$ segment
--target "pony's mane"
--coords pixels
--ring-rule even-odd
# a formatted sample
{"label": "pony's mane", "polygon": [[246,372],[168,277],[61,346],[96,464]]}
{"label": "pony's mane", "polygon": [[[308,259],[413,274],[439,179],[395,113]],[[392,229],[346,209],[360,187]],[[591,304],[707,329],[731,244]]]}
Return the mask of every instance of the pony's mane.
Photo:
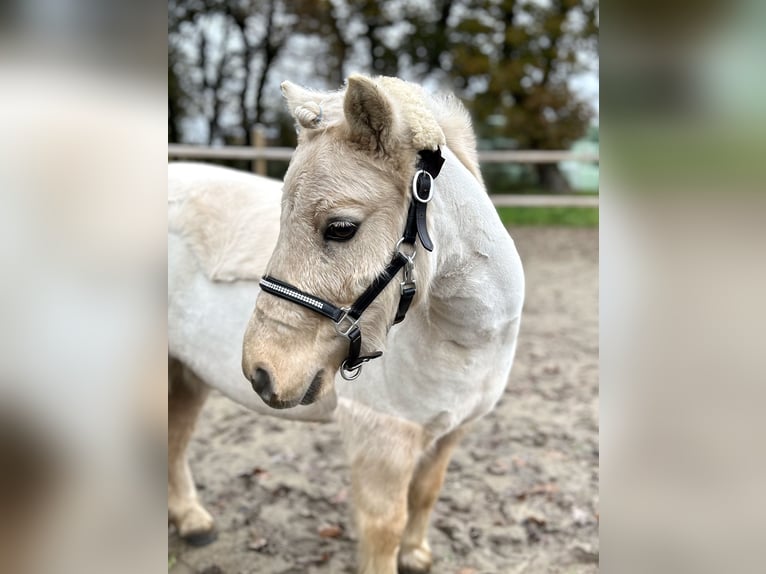
{"label": "pony's mane", "polygon": [[[415,146],[421,149],[432,149],[445,143],[465,167],[483,184],[478,162],[475,136],[470,115],[460,100],[450,93],[434,95],[428,93],[418,85],[395,78],[379,76],[373,79],[385,95],[393,102],[411,131],[410,136]],[[298,124],[303,128],[302,137],[309,137],[325,128],[340,124],[344,121],[343,106],[345,87],[338,91],[326,92],[302,90],[295,102],[287,92],[288,103]]]}
{"label": "pony's mane", "polygon": [[469,113],[461,101],[451,93],[434,95],[427,98],[430,110],[436,120],[443,131],[449,148],[461,162],[477,179],[483,186],[483,181],[479,167],[475,133],[472,126],[472,120]]}

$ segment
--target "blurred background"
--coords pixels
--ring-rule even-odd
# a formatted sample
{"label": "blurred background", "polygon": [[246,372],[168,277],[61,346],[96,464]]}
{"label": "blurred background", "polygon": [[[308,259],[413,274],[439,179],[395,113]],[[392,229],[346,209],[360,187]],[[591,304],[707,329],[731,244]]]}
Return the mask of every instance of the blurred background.
{"label": "blurred background", "polygon": [[[296,145],[294,123],[281,98],[279,84],[285,79],[314,89],[337,90],[351,72],[395,76],[419,83],[433,91],[453,91],[469,108],[478,136],[484,177],[491,193],[597,195],[599,178],[598,65],[598,4],[596,0],[556,0],[533,2],[514,0],[357,1],[335,0],[170,0],[168,6],[168,139],[169,143],[285,149]],[[593,225],[597,220],[596,201],[587,202],[591,209],[568,209],[578,202],[560,198],[553,209],[523,212],[516,219],[547,217]],[[229,154],[171,146],[170,157],[213,160],[243,169],[252,168],[243,148]],[[274,149],[269,157],[282,159],[252,163],[254,170],[281,179],[290,150]]]}
{"label": "blurred background", "polygon": [[[600,195],[600,492],[601,568],[608,572],[761,572],[764,523],[764,337],[766,182],[766,4],[761,0],[610,3],[600,35],[601,68],[595,68],[594,8],[571,2],[518,2],[509,21],[504,2],[452,2],[447,20],[438,11],[448,3],[405,2],[330,4],[314,12],[298,2],[267,4],[229,16],[223,7],[207,16],[208,3],[163,5],[145,0],[12,0],[0,3],[0,305],[0,572],[164,572],[168,562],[163,454],[144,446],[147,433],[164,442],[165,380],[164,320],[167,143],[253,148],[252,129],[262,124],[266,146],[291,146],[292,128],[282,118],[278,82],[285,78],[314,87],[336,88],[350,71],[397,73],[435,88],[455,90],[472,111],[484,150],[534,150],[532,141],[502,141],[536,133],[530,128],[511,130],[513,94],[523,92],[529,109],[544,109],[539,98],[552,98],[552,110],[580,108],[579,128],[554,145],[538,138],[541,151],[571,150],[597,126],[603,133],[607,158],[598,164]],[[558,40],[575,63],[555,63],[547,80],[560,92],[529,91],[546,68],[539,50],[551,50],[552,35],[539,30],[558,5],[572,8],[582,32]],[[483,164],[483,169],[512,171],[490,190],[550,192],[534,166]],[[242,20],[253,51],[244,122],[235,97],[211,98],[210,93],[242,90],[242,36],[235,18]],[[254,104],[265,54],[273,54],[258,113]],[[553,260],[569,259],[568,240],[553,244]],[[226,87],[213,88],[223,56],[228,70]],[[603,89],[603,123],[593,79],[599,70]],[[505,73],[506,96],[490,85],[498,73]],[[210,125],[211,109],[218,100],[227,111]],[[517,50],[510,61],[499,55],[503,49]],[[593,190],[568,178],[571,189]],[[432,51],[440,65],[428,64]]]}

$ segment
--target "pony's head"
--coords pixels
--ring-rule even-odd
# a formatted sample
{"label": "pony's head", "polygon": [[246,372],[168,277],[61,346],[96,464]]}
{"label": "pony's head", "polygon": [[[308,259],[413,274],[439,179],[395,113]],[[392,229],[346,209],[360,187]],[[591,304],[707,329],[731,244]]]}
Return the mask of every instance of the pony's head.
{"label": "pony's head", "polygon": [[[351,76],[344,91],[328,93],[308,91],[285,81],[281,88],[299,128],[298,145],[285,177],[279,237],[265,275],[339,307],[349,307],[383,272],[392,259],[406,223],[412,182],[421,149],[433,150],[444,143],[444,135],[424,103],[420,88],[395,79]],[[260,292],[244,338],[243,371],[265,403],[277,409],[310,403],[332,390],[335,375],[349,352],[349,340],[338,335],[334,322],[302,305],[269,292]],[[362,315],[359,324],[364,335],[362,353],[384,350],[386,336],[395,316],[400,294],[400,279],[394,278]],[[426,289],[430,271],[422,246],[416,247],[415,269],[418,291],[414,304]]]}

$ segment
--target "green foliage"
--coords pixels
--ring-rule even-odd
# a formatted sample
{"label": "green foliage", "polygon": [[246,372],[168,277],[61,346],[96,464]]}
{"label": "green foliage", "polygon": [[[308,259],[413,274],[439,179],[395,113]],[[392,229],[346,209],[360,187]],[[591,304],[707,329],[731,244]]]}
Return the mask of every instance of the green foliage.
{"label": "green foliage", "polygon": [[[433,67],[436,62],[442,63],[452,85],[471,108],[480,136],[484,138],[511,137],[519,149],[567,149],[572,142],[584,135],[592,115],[591,109],[571,92],[568,81],[571,74],[582,70],[577,53],[595,53],[597,48],[597,2],[593,0],[553,0],[543,3],[514,0],[442,0],[436,2],[433,10],[408,14],[414,28],[404,44],[405,50],[412,55],[415,64],[422,63]],[[434,26],[436,16],[448,25]],[[424,67],[425,75],[437,73]]]}

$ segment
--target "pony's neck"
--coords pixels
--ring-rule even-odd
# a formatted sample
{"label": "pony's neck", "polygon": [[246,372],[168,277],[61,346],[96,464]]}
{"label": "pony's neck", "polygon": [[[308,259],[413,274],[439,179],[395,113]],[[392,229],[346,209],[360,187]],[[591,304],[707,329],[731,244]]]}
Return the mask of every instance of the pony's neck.
{"label": "pony's neck", "polygon": [[517,316],[520,312],[519,297],[513,297],[515,291],[523,294],[523,277],[513,244],[483,186],[456,157],[449,149],[442,149],[446,162],[436,182],[435,198],[429,208],[429,222],[436,247],[431,259],[431,277],[427,300],[429,320],[436,323],[445,322],[473,328],[477,326],[485,327]]}

